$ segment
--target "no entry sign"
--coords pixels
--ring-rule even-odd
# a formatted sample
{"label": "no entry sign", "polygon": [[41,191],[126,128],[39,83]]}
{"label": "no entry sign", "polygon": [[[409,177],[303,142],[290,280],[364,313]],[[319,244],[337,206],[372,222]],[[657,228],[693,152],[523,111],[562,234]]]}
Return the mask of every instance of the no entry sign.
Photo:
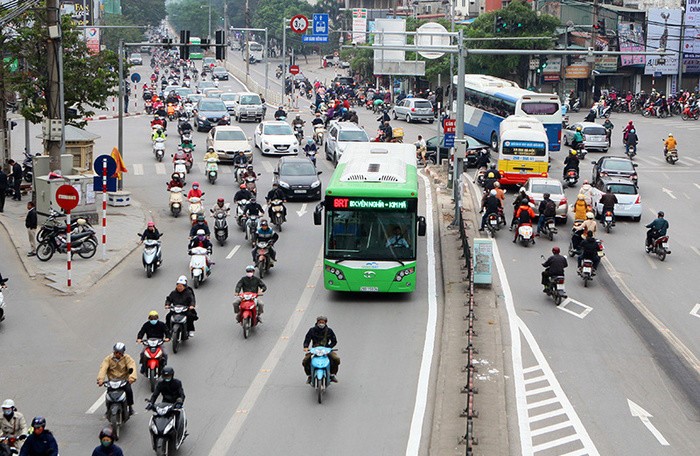
{"label": "no entry sign", "polygon": [[79,202],[79,193],[73,186],[69,185],[61,185],[56,191],[55,198],[56,196],[56,201],[60,208],[67,212],[69,212],[77,206]]}
{"label": "no entry sign", "polygon": [[300,69],[299,66],[295,65],[291,65],[289,68],[289,73],[293,74],[291,75],[296,75],[300,73]]}

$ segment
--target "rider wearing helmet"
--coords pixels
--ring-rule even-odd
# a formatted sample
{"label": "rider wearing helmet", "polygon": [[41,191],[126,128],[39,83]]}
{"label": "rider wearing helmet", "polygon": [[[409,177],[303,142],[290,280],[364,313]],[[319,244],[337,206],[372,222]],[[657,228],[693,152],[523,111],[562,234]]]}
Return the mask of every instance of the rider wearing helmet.
{"label": "rider wearing helmet", "polygon": [[51,431],[46,429],[46,419],[41,416],[37,416],[32,421],[32,432],[25,440],[19,456],[58,456],[59,452],[57,442]]}
{"label": "rider wearing helmet", "polygon": [[495,189],[491,189],[488,194],[483,200],[482,204],[481,209],[484,213],[479,231],[483,231],[485,227],[487,221],[490,214],[498,214],[502,207],[501,201],[498,197]]}
{"label": "rider wearing helmet", "polygon": [[677,142],[672,133],[669,133],[667,138],[664,142],[664,156],[669,150],[676,149],[677,149]]}
{"label": "rider wearing helmet", "polygon": [[[337,339],[333,330],[327,326],[328,318],[320,314],[316,320],[316,324],[308,330],[303,343],[303,348],[306,353],[303,359],[302,364],[307,377],[307,383],[311,383],[311,354],[308,349],[318,346],[332,348],[337,345]],[[328,356],[330,361],[331,379],[332,382],[337,382],[336,376],[340,363],[340,359],[336,352],[332,351]]]}
{"label": "rider wearing helmet", "polygon": [[552,248],[552,255],[541,265],[545,268],[542,274],[542,284],[544,287],[543,292],[546,292],[550,277],[563,276],[565,275],[564,269],[568,267],[568,263],[566,258],[560,254],[560,249],[557,245]]}
{"label": "rider wearing helmet", "polygon": [[154,124],[153,126],[152,137],[152,141],[155,142],[155,141],[160,139],[164,140],[166,139],[166,135],[161,124]]}
{"label": "rider wearing helmet", "polygon": [[234,299],[233,303],[234,311],[236,315],[236,320],[240,323],[241,319],[240,312],[241,293],[254,293],[258,294],[257,303],[257,308],[258,322],[262,322],[261,321],[259,316],[264,312],[264,305],[260,297],[267,289],[267,287],[261,279],[255,276],[255,266],[249,264],[246,268],[246,274],[237,283],[235,287],[235,294],[237,295]]}
{"label": "rider wearing helmet", "polygon": [[239,202],[239,201],[244,200],[249,201],[253,196],[253,194],[247,189],[246,184],[242,183],[241,185],[240,183],[239,189],[235,194],[233,199],[235,204]]}
{"label": "rider wearing helmet", "polygon": [[200,214],[197,217],[195,224],[192,225],[189,235],[190,239],[196,236],[198,231],[203,229],[205,236],[209,237],[210,231],[205,219],[204,215]]}
{"label": "rider wearing helmet", "polygon": [[285,118],[287,117],[287,113],[284,111],[283,106],[279,106],[278,110],[274,113],[274,116],[275,120],[280,120],[281,118]]}
{"label": "rider wearing helmet", "polygon": [[214,149],[213,147],[208,147],[207,151],[203,157],[203,161],[206,162],[211,159],[214,159],[218,161],[218,155]]}
{"label": "rider wearing helmet", "polygon": [[[162,321],[159,320],[159,315],[157,311],[153,310],[148,313],[148,321],[143,324],[137,335],[137,343],[141,344],[144,337],[147,339],[158,339],[167,342],[170,340],[171,332],[167,325]],[[141,374],[146,375],[146,369],[144,352],[142,351],[140,358],[141,370]],[[163,359],[162,366],[167,365],[167,355],[163,348]]]}
{"label": "rider wearing helmet", "polygon": [[301,118],[300,114],[296,114],[295,118],[292,122],[292,127],[294,128],[298,126],[302,128],[304,127],[305,123],[305,121],[301,119]]}
{"label": "rider wearing helmet", "polygon": [[102,429],[99,435],[100,445],[96,447],[93,451],[92,456],[123,456],[123,452],[120,447],[115,444],[116,439],[113,431],[111,427],[107,427]]}
{"label": "rider wearing helmet", "polygon": [[[211,242],[208,238],[204,229],[199,228],[196,232],[195,237],[191,238],[188,245],[188,249],[192,249],[198,247],[206,248],[209,255],[211,254],[213,246]],[[207,264],[209,264],[209,260],[207,257]]]}
{"label": "rider wearing helmet", "polygon": [[6,399],[2,404],[2,408],[3,416],[0,420],[0,438],[4,438],[8,439],[6,442],[9,446],[17,449],[21,448],[23,441],[27,436],[28,431],[26,421],[22,413],[18,412],[15,403],[12,399]]}
{"label": "rider wearing helmet", "polygon": [[97,377],[97,383],[100,387],[104,384],[105,380],[127,380],[125,388],[127,403],[129,407],[129,413],[133,415],[133,391],[130,385],[137,380],[137,370],[135,362],[131,356],[125,353],[126,348],[125,344],[121,342],[114,343],[112,354],[106,356],[102,362]]}
{"label": "rider wearing helmet", "polygon": [[195,181],[192,185],[192,189],[188,193],[187,197],[188,201],[189,199],[194,197],[198,198],[202,198],[204,194],[200,188],[199,183]]}
{"label": "rider wearing helmet", "polygon": [[582,128],[579,124],[579,126],[577,126],[571,143],[571,147],[574,149],[578,149],[579,145],[583,144],[584,140],[583,131],[582,133]]}
{"label": "rider wearing helmet", "polygon": [[216,216],[218,212],[223,212],[227,215],[229,214],[230,210],[230,206],[227,202],[226,204],[223,197],[219,197],[217,200],[216,204],[210,209],[211,215]]}
{"label": "rider wearing helmet", "polygon": [[538,211],[539,215],[537,227],[537,234],[540,234],[544,226],[547,219],[556,217],[556,205],[553,200],[550,199],[551,195],[548,193],[543,193],[543,200],[539,203]]}
{"label": "rider wearing helmet", "polygon": [[312,126],[316,127],[317,125],[322,126],[324,123],[323,119],[321,117],[321,113],[317,111],[315,114],[315,116],[311,123],[313,125]]}
{"label": "rider wearing helmet", "polygon": [[651,251],[652,246],[654,241],[658,238],[667,235],[667,231],[669,227],[668,221],[664,218],[665,216],[664,211],[659,211],[656,219],[646,226],[646,228],[649,228],[646,238],[646,246],[647,252]]}
{"label": "rider wearing helmet", "polygon": [[[174,409],[177,410],[181,409],[186,398],[182,382],[174,377],[174,369],[168,366],[163,369],[161,379],[156,385],[148,404],[146,408],[148,410],[153,408],[158,397],[162,395],[162,402],[170,404],[174,404]],[[179,426],[179,421],[181,418],[181,414],[177,412],[176,419],[176,427]]]}
{"label": "rider wearing helmet", "polygon": [[565,158],[564,162],[563,177],[566,178],[568,170],[575,170],[576,174],[579,175],[579,165],[580,161],[577,155],[577,151],[575,149],[571,149],[569,155]]}
{"label": "rider wearing helmet", "polygon": [[[257,239],[260,240],[268,241],[269,243],[268,247],[271,261],[270,262],[270,267],[274,267],[274,263],[276,260],[276,253],[273,246],[279,238],[279,236],[272,228],[268,223],[267,219],[261,219],[257,232]],[[257,249],[253,248],[252,252],[253,260],[254,262],[256,259],[256,253]]]}
{"label": "rider wearing helmet", "polygon": [[252,215],[253,216],[261,216],[265,213],[262,207],[257,201],[254,194],[250,199],[244,210],[244,214],[248,217]]}
{"label": "rider wearing helmet", "polygon": [[154,222],[150,221],[147,223],[147,227],[144,231],[141,236],[141,242],[147,239],[150,240],[158,240],[161,236],[157,228],[156,227]]}
{"label": "rider wearing helmet", "polygon": [[233,159],[234,166],[241,167],[243,167],[247,165],[249,160],[244,151],[240,150],[235,154],[235,155]]}
{"label": "rider wearing helmet", "polygon": [[303,149],[304,151],[307,155],[311,152],[317,152],[317,147],[314,140],[312,139],[308,139],[306,144]]}
{"label": "rider wearing helmet", "polygon": [[[517,210],[514,219],[517,220],[518,228],[523,225],[531,225],[535,217],[535,213],[529,204],[529,199],[526,197],[521,199],[520,205]],[[514,238],[513,243],[517,242],[518,233],[518,229],[516,229]],[[534,244],[534,238],[533,241]]]}
{"label": "rider wearing helmet", "polygon": [[[166,297],[165,304],[165,308],[169,310],[173,306],[184,306],[188,308],[187,314],[187,330],[189,333],[189,337],[193,337],[195,329],[194,324],[194,320],[198,319],[196,311],[196,301],[194,293],[191,287],[188,286],[187,278],[182,274],[177,280],[175,289]],[[170,328],[172,328],[170,321],[172,312],[169,312],[166,318],[166,325]]]}

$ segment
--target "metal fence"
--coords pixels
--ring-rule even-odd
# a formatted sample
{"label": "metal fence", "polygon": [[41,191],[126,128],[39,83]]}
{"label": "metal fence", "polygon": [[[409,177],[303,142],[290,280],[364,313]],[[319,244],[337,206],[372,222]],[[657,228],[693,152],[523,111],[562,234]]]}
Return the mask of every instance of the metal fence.
{"label": "metal fence", "polygon": [[266,90],[263,84],[258,83],[251,75],[246,74],[245,66],[236,66],[233,62],[225,61],[225,68],[238,79],[247,86],[250,91],[257,93],[264,94],[267,103],[273,105],[278,106],[283,104],[282,99],[282,95],[279,90],[275,91],[269,88]]}

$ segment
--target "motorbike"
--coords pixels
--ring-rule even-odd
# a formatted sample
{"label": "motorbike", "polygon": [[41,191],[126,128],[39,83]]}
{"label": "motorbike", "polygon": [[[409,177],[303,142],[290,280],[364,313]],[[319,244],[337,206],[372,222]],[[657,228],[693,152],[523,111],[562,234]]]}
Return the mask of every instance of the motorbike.
{"label": "motorbike", "polygon": [[190,173],[193,165],[193,161],[194,145],[190,145],[187,147],[178,146],[178,151],[175,155],[174,159],[181,159],[185,161],[185,166],[187,173]]}
{"label": "motorbike", "polygon": [[181,142],[182,143],[184,143],[186,141],[192,141],[192,131],[190,130],[186,130],[180,134]]}
{"label": "motorbike", "polygon": [[490,236],[495,238],[496,232],[500,230],[500,223],[501,221],[499,215],[496,213],[490,213],[488,216],[486,226],[491,235]]}
{"label": "motorbike", "polygon": [[163,159],[165,151],[165,139],[163,138],[158,138],[153,141],[153,152],[158,162],[161,162]]}
{"label": "motorbike", "polygon": [[660,261],[664,261],[667,255],[671,254],[671,250],[668,248],[669,236],[660,236],[653,239],[651,246],[646,248],[647,253],[651,253],[657,255]]}
{"label": "motorbike", "polygon": [[548,237],[550,241],[553,241],[555,234],[559,231],[557,230],[554,217],[547,217],[542,228],[542,235]]}
{"label": "motorbike", "polygon": [[692,105],[694,106],[687,105],[683,110],[681,116],[682,120],[686,121],[690,119],[694,120],[698,120],[699,117],[700,119],[700,108],[696,105]]}
{"label": "motorbike", "polygon": [[258,218],[257,214],[248,216],[247,225],[246,240],[250,240],[252,246],[255,246],[256,237],[257,237]]}
{"label": "motorbike", "polygon": [[257,191],[256,184],[257,176],[249,176],[245,177],[245,182],[247,190],[254,194],[255,195],[257,195]]}
{"label": "motorbike", "polygon": [[183,198],[182,194],[183,190],[181,187],[171,187],[169,191],[170,194],[169,199],[169,203],[170,211],[173,216],[177,218],[181,212],[182,206]]}
{"label": "motorbike", "polygon": [[0,284],[0,322],[4,320],[5,318],[4,312],[5,306],[5,302],[4,298],[3,289],[6,288],[5,281],[8,279],[6,279],[1,283]]}
{"label": "motorbike", "polygon": [[14,455],[19,453],[19,452],[16,446],[17,444],[17,440],[21,440],[27,436],[15,437],[5,436],[0,438],[0,456],[9,456]]}
{"label": "motorbike", "polygon": [[202,247],[195,247],[189,250],[189,255],[191,256],[190,263],[190,269],[194,288],[198,288],[200,284],[204,282],[211,272],[210,268],[207,264],[207,257],[209,253],[207,249]]}
{"label": "motorbike", "polygon": [[586,148],[585,150],[584,143],[582,142],[578,143],[576,148],[579,159],[582,160],[584,159],[588,152]]}
{"label": "motorbike", "polygon": [[330,366],[329,354],[336,350],[328,347],[317,346],[310,348],[309,352],[311,353],[311,370],[312,374],[311,387],[316,390],[318,403],[321,404],[323,399],[323,395],[331,383]]}
{"label": "motorbike", "polygon": [[670,149],[665,151],[664,153],[665,159],[669,164],[675,165],[678,160],[679,160],[678,153],[677,149],[673,148],[675,149]]}
{"label": "motorbike", "polygon": [[243,176],[243,175],[246,171],[247,164],[242,164],[238,163],[234,165],[235,167],[234,174],[236,182],[240,185],[244,181]]}
{"label": "motorbike", "polygon": [[294,127],[294,134],[299,144],[301,144],[304,138],[303,126],[299,125],[300,124],[295,124]]}
{"label": "motorbike", "polygon": [[314,166],[315,168],[316,164],[316,157],[317,151],[315,150],[310,150],[305,152],[307,157],[310,159]]}
{"label": "motorbike", "polygon": [[264,275],[268,272],[271,267],[270,248],[272,245],[270,241],[261,239],[258,239],[255,244],[256,250],[256,259],[255,266],[259,271],[260,279],[264,278]]}
{"label": "motorbike", "polygon": [[569,246],[568,253],[571,258],[582,254],[580,247],[574,250],[573,243],[574,238],[578,238],[579,241],[582,241],[582,235],[583,231],[580,227],[582,223],[581,220],[574,221],[571,232],[572,235]]}
{"label": "motorbike", "polygon": [[187,119],[191,119],[193,115],[193,110],[194,108],[192,103],[190,102],[185,102],[183,106],[183,111]]}
{"label": "motorbike", "polygon": [[22,172],[25,182],[31,183],[33,176],[33,155],[25,150],[24,155],[24,159],[22,165],[23,170]]}
{"label": "motorbike", "polygon": [[574,187],[578,181],[579,176],[577,171],[573,169],[571,169],[566,172],[565,182],[568,187]]}
{"label": "motorbike", "polygon": [[214,231],[215,237],[219,244],[223,246],[228,236],[228,225],[227,220],[228,212],[220,210],[214,214],[215,221],[214,226]]}
{"label": "motorbike", "polygon": [[172,350],[174,354],[178,352],[180,343],[189,339],[189,333],[187,329],[187,323],[188,315],[187,317],[188,306],[174,305],[170,307],[171,318],[170,323]]}
{"label": "motorbike", "polygon": [[[595,269],[593,266],[593,261],[590,259],[583,259],[581,265],[581,266],[578,270],[578,274],[584,281],[584,287],[588,287],[588,282],[591,281],[596,274]],[[598,240],[598,250],[597,254],[601,259],[605,254],[603,245],[601,240]]]}
{"label": "motorbike", "polygon": [[632,160],[637,153],[637,145],[636,143],[633,145],[631,145],[627,147],[626,148],[625,154],[627,155],[630,160]]}
{"label": "motorbike", "polygon": [[188,199],[189,205],[189,209],[190,219],[193,224],[196,222],[198,215],[204,215],[204,210],[202,202],[202,198],[196,197],[192,197]]}
{"label": "motorbike", "polygon": [[[60,223],[55,220],[66,216],[51,209],[49,216],[37,233],[36,239],[39,243],[46,239],[50,233],[55,232],[59,234],[65,233],[66,229],[65,224]],[[71,231],[72,235],[89,230],[94,230],[91,224],[84,218],[78,218],[71,221]]]}
{"label": "motorbike", "polygon": [[205,169],[207,176],[209,182],[213,185],[216,181],[218,177],[218,158],[209,158],[206,163],[206,167]]}
{"label": "motorbike", "polygon": [[176,118],[177,111],[175,105],[171,103],[168,103],[167,108],[167,116],[169,121],[174,121]]}
{"label": "motorbike", "polygon": [[129,380],[123,379],[109,379],[103,384],[107,389],[105,397],[107,412],[107,417],[113,430],[115,439],[119,439],[120,427],[129,420],[130,416],[126,398],[126,386]]}
{"label": "motorbike", "polygon": [[149,100],[145,101],[144,106],[145,111],[148,115],[152,115],[153,113],[153,109],[152,102],[149,98]]}
{"label": "motorbike", "polygon": [[[58,231],[49,232],[45,239],[41,241],[37,247],[37,258],[41,261],[49,261],[56,252],[63,253],[67,253],[67,239],[65,234]],[[85,231],[75,234],[71,233],[71,250],[76,253],[82,258],[87,259],[91,258],[96,254],[98,242],[94,230],[88,227]]]}
{"label": "motorbike", "polygon": [[610,211],[606,211],[603,215],[602,220],[603,227],[608,234],[611,230],[613,225],[613,213]]}
{"label": "motorbike", "polygon": [[534,244],[535,242],[533,234],[533,228],[531,224],[520,224],[517,229],[518,231],[518,236],[517,240],[524,246],[527,247],[531,244]]}
{"label": "motorbike", "polygon": [[242,230],[246,231],[246,226],[247,218],[244,213],[246,205],[248,204],[248,200],[243,199],[236,202],[236,220],[238,225]]}
{"label": "motorbike", "polygon": [[184,409],[173,404],[165,403],[159,403],[150,407],[153,412],[149,424],[149,430],[153,449],[157,456],[171,456],[174,452],[180,448],[187,436],[187,419]]}
{"label": "motorbike", "polygon": [[286,220],[284,213],[284,209],[283,200],[278,199],[274,199],[269,202],[270,208],[270,221],[277,229],[280,233],[282,230],[282,225]]}
{"label": "motorbike", "polygon": [[548,277],[548,284],[546,290],[546,294],[554,299],[555,305],[560,305],[561,303],[567,296],[565,289],[565,277],[563,276]]}
{"label": "motorbike", "polygon": [[318,126],[314,126],[314,128],[313,139],[317,146],[321,146],[323,143],[323,137],[325,133],[325,128],[321,125],[316,125]]}
{"label": "motorbike", "polygon": [[149,339],[143,340],[142,343],[145,347],[143,354],[145,362],[145,376],[149,381],[150,389],[153,393],[156,384],[161,375],[164,364],[164,353],[161,346],[164,344],[164,339],[150,338]]}
{"label": "motorbike", "polygon": [[[159,240],[147,239],[144,242],[144,247],[142,255],[142,263],[148,278],[151,278],[153,274],[162,263],[161,250],[161,243]],[[162,236],[162,233],[158,236]],[[140,232],[138,235],[141,236]]]}
{"label": "motorbike", "polygon": [[258,322],[257,307],[257,299],[259,295],[255,293],[245,292],[240,294],[241,298],[240,307],[239,309],[240,321],[243,331],[244,339],[248,338],[253,327],[257,326]]}
{"label": "motorbike", "polygon": [[187,172],[188,172],[186,164],[186,161],[182,159],[177,159],[173,161],[174,165],[174,173],[178,174],[183,183],[184,181],[185,183]]}

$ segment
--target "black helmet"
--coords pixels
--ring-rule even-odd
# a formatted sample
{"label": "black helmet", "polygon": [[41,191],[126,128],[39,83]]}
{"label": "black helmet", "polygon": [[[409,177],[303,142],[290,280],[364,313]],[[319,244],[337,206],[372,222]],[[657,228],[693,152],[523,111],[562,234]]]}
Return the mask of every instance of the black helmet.
{"label": "black helmet", "polygon": [[174,370],[172,367],[168,366],[166,366],[162,371],[162,377],[171,377],[171,379],[174,375]]}
{"label": "black helmet", "polygon": [[665,215],[663,211],[659,211],[657,215],[659,216],[657,217],[664,217],[664,215]]}
{"label": "black helmet", "polygon": [[113,431],[111,427],[105,427],[100,431],[99,438],[101,440],[106,437],[110,438],[113,442],[115,440]]}
{"label": "black helmet", "polygon": [[206,220],[205,219],[204,215],[201,215],[201,214],[197,216],[197,220],[198,222],[202,222]]}
{"label": "black helmet", "polygon": [[32,427],[35,428],[42,427],[42,428],[46,426],[46,420],[44,417],[40,416],[36,416],[32,421]]}
{"label": "black helmet", "polygon": [[529,203],[529,199],[528,198],[524,198],[521,200],[521,204],[526,205],[530,204]]}
{"label": "black helmet", "polygon": [[550,196],[550,193],[544,193],[543,196],[544,199],[546,199],[550,198],[551,194]]}

